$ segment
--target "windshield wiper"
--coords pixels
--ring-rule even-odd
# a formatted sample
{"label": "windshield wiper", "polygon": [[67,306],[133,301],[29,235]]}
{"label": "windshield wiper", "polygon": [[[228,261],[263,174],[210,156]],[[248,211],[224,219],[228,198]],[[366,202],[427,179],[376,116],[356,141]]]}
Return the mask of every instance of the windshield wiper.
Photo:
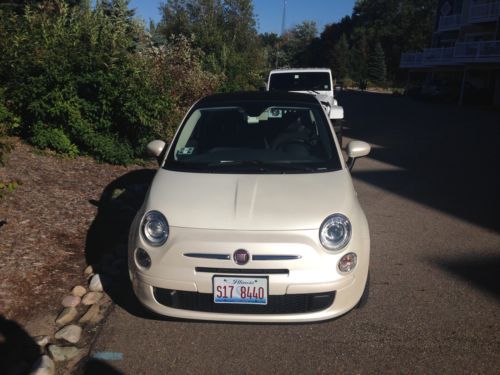
{"label": "windshield wiper", "polygon": [[214,162],[208,163],[207,167],[223,167],[221,168],[230,167],[228,168],[235,167],[258,167],[257,170],[262,171],[266,171],[266,163],[265,163],[260,160],[221,160]]}
{"label": "windshield wiper", "polygon": [[302,171],[311,172],[316,171],[322,168],[314,168],[312,167],[295,165],[290,163],[278,162],[265,162],[261,160],[221,160],[221,161],[209,163],[208,167],[246,167],[250,167],[254,166],[258,167],[258,171],[281,171],[284,173],[287,171]]}

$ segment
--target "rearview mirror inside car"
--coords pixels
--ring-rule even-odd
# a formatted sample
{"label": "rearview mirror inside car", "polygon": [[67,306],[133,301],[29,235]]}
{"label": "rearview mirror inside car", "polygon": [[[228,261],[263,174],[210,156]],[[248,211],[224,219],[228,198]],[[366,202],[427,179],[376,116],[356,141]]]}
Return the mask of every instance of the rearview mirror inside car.
{"label": "rearview mirror inside car", "polygon": [[348,158],[347,165],[350,171],[354,165],[356,159],[368,155],[372,147],[367,143],[363,141],[352,141],[347,144],[346,150]]}

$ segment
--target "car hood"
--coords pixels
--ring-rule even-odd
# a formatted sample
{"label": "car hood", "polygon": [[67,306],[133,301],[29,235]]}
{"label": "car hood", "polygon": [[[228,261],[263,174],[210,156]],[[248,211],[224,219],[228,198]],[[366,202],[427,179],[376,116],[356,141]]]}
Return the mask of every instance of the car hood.
{"label": "car hood", "polygon": [[316,91],[319,93],[314,93],[314,91],[292,91],[298,93],[303,93],[313,95],[321,102],[326,102],[331,104],[329,105],[333,105],[333,96],[327,91]]}
{"label": "car hood", "polygon": [[317,229],[328,215],[338,212],[347,214],[355,198],[355,194],[349,172],[345,170],[323,173],[293,174],[262,174],[258,175],[242,174],[215,174],[178,172],[159,169],[152,183],[145,205],[146,210],[159,210],[166,216],[170,226],[175,227],[233,230],[294,230]]}

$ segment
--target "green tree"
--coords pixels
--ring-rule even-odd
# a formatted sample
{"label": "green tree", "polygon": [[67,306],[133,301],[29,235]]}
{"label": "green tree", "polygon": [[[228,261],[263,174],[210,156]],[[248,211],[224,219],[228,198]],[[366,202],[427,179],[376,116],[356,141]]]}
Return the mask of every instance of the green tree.
{"label": "green tree", "polygon": [[378,41],[374,47],[369,57],[367,71],[367,77],[370,81],[379,85],[384,85],[386,82],[386,70],[385,55],[380,43]]}
{"label": "green tree", "polygon": [[261,49],[256,29],[256,23],[253,13],[253,5],[251,0],[172,0],[161,6],[162,18],[158,26],[158,31],[167,39],[172,36],[183,35],[192,40],[193,46],[204,51],[204,67],[215,74],[224,74],[227,78],[221,90],[248,89],[257,85],[265,63],[264,53]]}
{"label": "green tree", "polygon": [[353,33],[353,45],[350,52],[349,75],[353,80],[359,83],[367,79],[368,50],[368,44],[366,35],[363,29],[356,29]]}
{"label": "green tree", "polygon": [[337,22],[325,26],[320,38],[322,48],[318,50],[316,61],[323,65],[335,66],[335,47],[344,33],[350,46],[350,62],[347,75],[356,80],[366,79],[367,47],[380,43],[385,55],[388,79],[394,80],[399,72],[399,61],[402,52],[420,50],[430,44],[438,0],[358,0],[355,4],[352,14]]}
{"label": "green tree", "polygon": [[345,79],[348,75],[349,62],[350,56],[350,52],[348,43],[346,38],[344,34],[342,35],[337,43],[334,48],[334,54],[332,70],[334,75],[337,79],[341,80]]}
{"label": "green tree", "polygon": [[266,66],[270,69],[276,67],[279,62],[277,59],[277,55],[280,47],[281,39],[276,33],[265,33],[259,35],[260,43],[262,49],[264,53],[264,58],[266,62]]}
{"label": "green tree", "polygon": [[309,47],[315,39],[318,33],[317,26],[314,21],[303,21],[302,23],[297,25],[283,36],[282,48],[284,56],[282,57],[283,63],[282,65],[289,65],[295,67],[307,67],[313,59]]}

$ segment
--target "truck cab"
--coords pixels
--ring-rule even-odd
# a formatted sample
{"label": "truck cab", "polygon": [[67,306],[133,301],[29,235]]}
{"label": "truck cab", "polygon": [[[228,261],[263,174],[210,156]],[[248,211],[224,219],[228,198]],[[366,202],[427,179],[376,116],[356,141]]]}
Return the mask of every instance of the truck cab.
{"label": "truck cab", "polygon": [[339,106],[334,96],[334,88],[331,70],[327,68],[290,68],[288,69],[282,69],[272,70],[269,75],[267,86],[267,91],[284,91],[304,93],[314,95],[322,105],[333,126],[340,145],[342,148],[342,123],[344,116],[343,108]]}

